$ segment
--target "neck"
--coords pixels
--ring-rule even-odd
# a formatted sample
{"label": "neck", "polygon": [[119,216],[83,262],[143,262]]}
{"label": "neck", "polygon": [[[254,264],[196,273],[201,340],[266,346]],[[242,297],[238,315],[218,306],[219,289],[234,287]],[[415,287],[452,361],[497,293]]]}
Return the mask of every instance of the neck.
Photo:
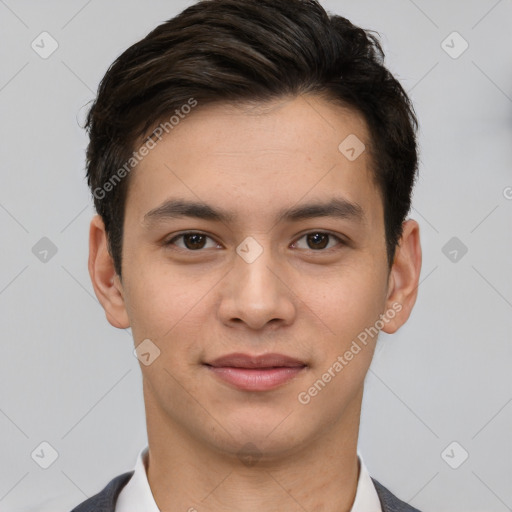
{"label": "neck", "polygon": [[255,459],[247,459],[197,439],[189,432],[172,422],[151,400],[145,399],[148,432],[149,452],[146,469],[149,483],[158,508],[166,512],[184,511],[211,512],[234,510],[241,512],[282,511],[296,511],[349,512],[355,499],[359,472],[357,453],[357,443],[362,392],[344,412],[342,418],[332,424],[314,439],[279,453],[262,450]]}

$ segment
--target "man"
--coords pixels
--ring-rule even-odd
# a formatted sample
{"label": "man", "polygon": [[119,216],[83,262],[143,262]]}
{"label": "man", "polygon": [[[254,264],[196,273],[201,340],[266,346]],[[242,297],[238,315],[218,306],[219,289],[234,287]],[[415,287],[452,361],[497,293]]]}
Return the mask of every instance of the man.
{"label": "man", "polygon": [[102,492],[75,508],[73,512],[241,511],[315,511],[335,512],[415,511],[370,476],[356,448],[364,384],[380,330],[391,334],[407,321],[416,299],[421,260],[418,223],[407,218],[417,169],[416,120],[412,105],[399,83],[383,66],[383,54],[377,39],[340,16],[329,16],[315,0],[206,0],[191,6],[124,52],[107,71],[88,117],[87,173],[98,214],[91,222],[89,269],[94,289],[110,323],[117,328],[131,328],[142,373],[149,447],[140,453],[135,470],[116,477]]}

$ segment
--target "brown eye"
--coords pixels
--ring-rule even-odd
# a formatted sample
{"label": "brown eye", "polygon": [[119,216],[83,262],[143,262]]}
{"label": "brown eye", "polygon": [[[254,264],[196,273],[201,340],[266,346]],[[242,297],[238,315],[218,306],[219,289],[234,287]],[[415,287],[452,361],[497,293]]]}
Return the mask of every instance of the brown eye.
{"label": "brown eye", "polygon": [[192,250],[199,249],[203,248],[205,243],[206,238],[204,235],[198,234],[185,234],[187,235],[183,235],[184,243],[187,248]]}
{"label": "brown eye", "polygon": [[[307,249],[315,251],[322,251],[327,248],[327,250],[332,248],[337,245],[344,245],[343,240],[340,238],[330,233],[322,232],[312,232],[302,236],[294,245],[295,246],[300,249]],[[303,246],[301,247],[299,242],[304,239],[306,240],[306,247]]]}
{"label": "brown eye", "polygon": [[311,249],[322,249],[326,247],[328,243],[329,239],[329,235],[322,233],[316,233],[307,235],[307,239],[308,245]]}
{"label": "brown eye", "polygon": [[[183,233],[174,237],[165,243],[166,246],[175,246],[181,249],[191,251],[199,251],[206,248],[214,248],[218,245],[208,236],[202,233],[188,232],[190,233]],[[208,242],[210,245],[208,246]]]}

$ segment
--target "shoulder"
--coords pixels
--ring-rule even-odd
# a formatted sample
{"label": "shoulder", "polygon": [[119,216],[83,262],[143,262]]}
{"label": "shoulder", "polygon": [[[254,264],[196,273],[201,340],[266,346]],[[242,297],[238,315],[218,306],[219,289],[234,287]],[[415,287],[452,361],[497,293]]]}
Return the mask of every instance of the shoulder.
{"label": "shoulder", "polygon": [[400,500],[378,481],[372,478],[374,484],[381,503],[382,508],[382,512],[420,512],[419,510]]}
{"label": "shoulder", "polygon": [[[134,472],[130,471],[116,477],[110,481],[104,489],[97,494],[91,497],[74,508],[71,512],[115,512],[115,507],[118,496],[124,486],[128,483]],[[395,496],[385,487],[381,484],[376,479],[372,478],[374,484],[381,503],[383,512],[420,512],[419,510],[402,501]]]}
{"label": "shoulder", "polygon": [[134,472],[133,470],[120,475],[111,480],[105,488],[97,494],[89,498],[85,501],[74,508],[71,512],[115,512],[115,507],[117,499],[123,487],[127,484]]}

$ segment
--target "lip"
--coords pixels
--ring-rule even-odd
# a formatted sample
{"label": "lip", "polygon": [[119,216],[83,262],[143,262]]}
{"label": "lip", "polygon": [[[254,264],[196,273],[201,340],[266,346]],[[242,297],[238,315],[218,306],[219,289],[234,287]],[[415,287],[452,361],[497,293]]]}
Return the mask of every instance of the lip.
{"label": "lip", "polygon": [[232,353],[220,357],[208,363],[209,366],[218,367],[253,368],[291,367],[306,366],[306,363],[295,358],[277,353],[271,353],[259,355],[253,355],[241,353]]}
{"label": "lip", "polygon": [[218,358],[205,365],[215,376],[239,389],[251,391],[266,391],[281,386],[295,377],[307,368],[306,363],[295,358],[276,353],[259,355],[252,355],[240,353],[233,353]]}

